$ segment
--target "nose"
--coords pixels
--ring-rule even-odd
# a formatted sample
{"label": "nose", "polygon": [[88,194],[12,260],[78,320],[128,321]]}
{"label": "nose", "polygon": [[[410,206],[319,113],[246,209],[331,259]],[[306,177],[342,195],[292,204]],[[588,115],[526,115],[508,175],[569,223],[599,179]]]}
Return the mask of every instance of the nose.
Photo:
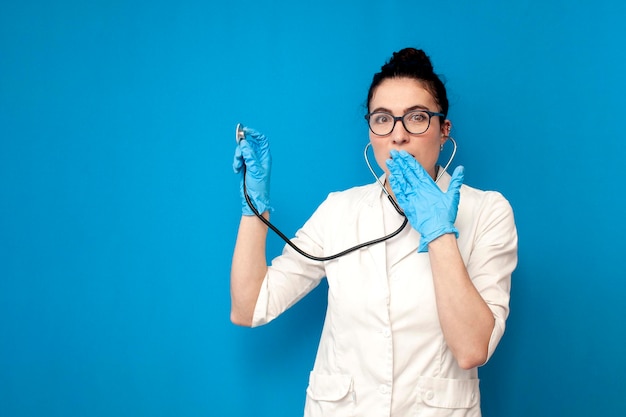
{"label": "nose", "polygon": [[404,126],[401,120],[397,120],[391,133],[391,138],[394,144],[401,144],[409,141],[410,135]]}

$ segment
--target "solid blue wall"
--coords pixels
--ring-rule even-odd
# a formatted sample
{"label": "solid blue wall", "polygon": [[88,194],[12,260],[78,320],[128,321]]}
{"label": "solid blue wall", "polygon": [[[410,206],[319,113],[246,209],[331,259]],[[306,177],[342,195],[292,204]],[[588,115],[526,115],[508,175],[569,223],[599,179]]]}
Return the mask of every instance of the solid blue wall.
{"label": "solid blue wall", "polygon": [[[447,81],[451,102],[450,116],[460,149],[455,164],[466,165],[466,184],[501,191],[514,206],[520,237],[520,264],[513,277],[512,310],[504,338],[491,362],[481,369],[484,416],[626,415],[626,390],[620,376],[625,375],[626,287],[623,164],[626,148],[621,130],[626,109],[624,2],[603,0],[593,2],[528,0],[502,5],[500,1],[419,3],[404,1],[232,2],[178,2],[24,1],[0,4],[0,416],[299,416],[324,314],[325,290],[323,286],[272,324],[252,331],[229,323],[229,268],[240,211],[238,180],[231,171],[235,124],[240,121],[269,135],[274,157],[272,189],[275,222],[290,235],[302,224],[328,192],[373,181],[361,157],[367,137],[363,105],[371,77],[393,51],[409,45],[426,49]],[[283,245],[271,235],[267,255],[277,256]]]}

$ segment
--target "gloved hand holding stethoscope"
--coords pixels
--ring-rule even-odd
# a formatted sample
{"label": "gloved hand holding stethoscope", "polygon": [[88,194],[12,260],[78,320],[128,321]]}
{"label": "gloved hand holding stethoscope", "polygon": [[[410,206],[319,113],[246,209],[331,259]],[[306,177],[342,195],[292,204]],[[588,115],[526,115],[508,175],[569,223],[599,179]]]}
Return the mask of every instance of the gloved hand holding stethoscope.
{"label": "gloved hand holding stethoscope", "polygon": [[[271,209],[269,197],[270,189],[271,155],[268,141],[266,136],[253,129],[237,125],[236,133],[236,137],[238,145],[235,152],[233,165],[233,169],[236,174],[241,174],[240,187],[240,193],[242,200],[242,215],[251,216],[256,214],[253,210],[253,206],[260,214]],[[246,194],[251,201],[252,205],[247,202]]]}

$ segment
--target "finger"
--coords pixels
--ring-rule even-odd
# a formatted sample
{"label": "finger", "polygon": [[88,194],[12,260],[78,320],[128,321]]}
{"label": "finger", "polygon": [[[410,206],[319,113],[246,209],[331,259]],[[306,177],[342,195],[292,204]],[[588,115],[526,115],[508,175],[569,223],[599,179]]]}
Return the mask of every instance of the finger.
{"label": "finger", "polygon": [[390,150],[390,159],[386,160],[388,168],[390,168],[390,173],[393,169],[393,174],[399,177],[404,177],[404,174],[408,171],[407,158],[412,158],[406,151],[402,151]]}
{"label": "finger", "polygon": [[398,163],[392,159],[386,161],[387,166],[390,174],[388,180],[393,192],[397,195],[404,194],[406,187],[406,181],[404,177],[404,173],[402,167]]}
{"label": "finger", "polygon": [[246,164],[248,171],[252,171],[257,170],[258,162],[258,157],[252,144],[246,141],[242,141],[239,145],[244,163]]}
{"label": "finger", "polygon": [[405,193],[405,183],[403,179],[399,179],[394,176],[389,176],[389,184],[397,202],[403,210],[407,210],[408,199]]}
{"label": "finger", "polygon": [[388,179],[390,187],[395,195],[398,196],[401,194],[404,194],[404,184],[403,186],[404,181],[402,178],[397,176],[393,174],[391,174]]}
{"label": "finger", "polygon": [[464,179],[464,168],[463,166],[459,166],[454,170],[453,175],[448,188],[448,191],[452,190],[455,191],[459,190],[463,183]]}
{"label": "finger", "polygon": [[400,151],[394,159],[397,163],[403,175],[411,190],[415,191],[420,187],[426,187],[431,188],[436,185],[428,173],[418,161],[410,154],[404,151]]}
{"label": "finger", "polygon": [[236,148],[234,157],[233,162],[233,170],[236,174],[240,172],[242,168],[244,163],[243,158],[240,147],[238,145]]}
{"label": "finger", "polygon": [[263,134],[256,130],[252,128],[243,126],[243,130],[246,135],[246,137],[251,137],[257,139],[264,136]]}
{"label": "finger", "polygon": [[267,137],[263,134],[251,128],[245,127],[243,129],[246,134],[246,138],[245,142],[249,143],[252,147],[254,151],[257,155],[261,155],[269,152],[269,142]]}
{"label": "finger", "polygon": [[400,176],[401,172],[401,170],[396,160],[392,159],[387,159],[385,162],[389,170],[390,174],[396,176]]}
{"label": "finger", "polygon": [[420,163],[410,154],[406,153],[403,159],[406,166],[407,171],[411,171],[411,181],[414,186],[421,184],[426,183],[430,184],[434,182],[428,173]]}
{"label": "finger", "polygon": [[387,159],[385,162],[390,173],[390,176],[400,176],[401,172],[401,170],[399,166],[398,165],[397,160],[393,157],[398,153],[395,151],[391,151],[390,154],[390,159]]}
{"label": "finger", "polygon": [[263,134],[251,128],[244,127],[244,131],[246,140],[247,141],[257,148],[264,149],[268,144],[267,137]]}
{"label": "finger", "polygon": [[407,191],[410,191],[419,185],[420,179],[418,169],[419,169],[419,165],[415,159],[410,154],[405,151],[400,151],[396,157],[397,163],[407,184]]}

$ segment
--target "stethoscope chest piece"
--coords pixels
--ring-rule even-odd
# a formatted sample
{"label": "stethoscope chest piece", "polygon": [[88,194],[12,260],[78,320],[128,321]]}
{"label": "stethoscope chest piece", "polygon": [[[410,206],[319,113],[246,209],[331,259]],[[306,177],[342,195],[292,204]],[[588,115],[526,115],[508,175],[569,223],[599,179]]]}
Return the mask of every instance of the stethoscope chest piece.
{"label": "stethoscope chest piece", "polygon": [[240,141],[245,139],[245,133],[243,129],[243,127],[239,122],[236,126],[236,141],[238,145]]}

